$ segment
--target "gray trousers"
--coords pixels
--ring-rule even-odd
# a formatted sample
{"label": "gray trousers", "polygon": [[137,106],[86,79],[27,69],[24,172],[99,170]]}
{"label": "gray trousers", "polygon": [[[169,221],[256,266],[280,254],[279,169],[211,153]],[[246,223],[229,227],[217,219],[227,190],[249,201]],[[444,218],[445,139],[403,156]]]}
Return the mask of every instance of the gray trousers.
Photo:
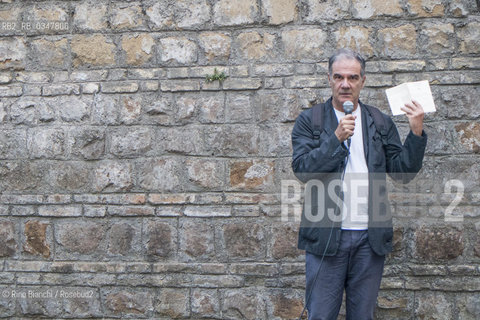
{"label": "gray trousers", "polygon": [[348,230],[342,230],[338,253],[334,256],[325,256],[316,280],[313,284],[322,257],[306,252],[306,297],[311,291],[311,295],[307,304],[308,320],[336,320],[340,309],[344,290],[346,294],[346,320],[355,320],[372,319],[383,271],[385,256],[376,255],[369,246],[367,230],[356,231]]}

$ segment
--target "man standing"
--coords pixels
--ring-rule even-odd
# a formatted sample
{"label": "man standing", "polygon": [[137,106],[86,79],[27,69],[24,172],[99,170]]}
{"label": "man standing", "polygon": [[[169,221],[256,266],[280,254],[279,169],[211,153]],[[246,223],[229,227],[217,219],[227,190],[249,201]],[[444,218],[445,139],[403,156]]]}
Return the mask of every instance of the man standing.
{"label": "man standing", "polygon": [[[392,249],[393,230],[386,190],[386,173],[396,180],[407,182],[421,169],[427,138],[423,130],[424,113],[421,105],[414,101],[405,105],[403,109],[409,121],[410,131],[402,146],[397,129],[391,118],[373,107],[364,104],[358,99],[365,82],[365,61],[359,54],[347,49],[340,49],[329,60],[328,79],[333,95],[326,103],[315,106],[301,113],[297,119],[292,134],[293,155],[292,168],[298,178],[307,183],[305,189],[305,201],[297,247],[306,251],[306,306],[310,320],[317,319],[333,320],[337,318],[341,304],[344,289],[346,294],[347,319],[372,319],[382,276],[385,257]],[[353,103],[353,111],[345,113],[349,102]]]}

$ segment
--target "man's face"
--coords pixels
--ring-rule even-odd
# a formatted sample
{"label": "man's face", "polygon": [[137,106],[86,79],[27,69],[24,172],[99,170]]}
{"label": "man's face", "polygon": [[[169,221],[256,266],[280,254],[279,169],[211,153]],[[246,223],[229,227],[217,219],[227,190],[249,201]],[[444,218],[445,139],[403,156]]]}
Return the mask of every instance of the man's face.
{"label": "man's face", "polygon": [[332,89],[333,103],[334,107],[339,111],[343,111],[343,103],[346,101],[353,101],[356,110],[360,92],[364,85],[366,77],[361,75],[361,65],[356,59],[346,58],[341,58],[332,64],[332,72],[328,75],[329,83]]}

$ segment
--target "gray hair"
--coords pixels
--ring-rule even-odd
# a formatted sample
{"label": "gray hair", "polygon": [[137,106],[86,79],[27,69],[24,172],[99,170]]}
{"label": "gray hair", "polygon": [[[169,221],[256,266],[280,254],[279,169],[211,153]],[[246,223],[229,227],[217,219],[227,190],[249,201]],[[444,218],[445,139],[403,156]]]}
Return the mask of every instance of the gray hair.
{"label": "gray hair", "polygon": [[329,59],[328,66],[329,74],[332,74],[332,66],[334,62],[342,58],[353,59],[357,60],[360,64],[361,68],[361,76],[362,78],[365,74],[365,59],[358,53],[352,50],[347,48],[342,48],[344,49],[338,49]]}

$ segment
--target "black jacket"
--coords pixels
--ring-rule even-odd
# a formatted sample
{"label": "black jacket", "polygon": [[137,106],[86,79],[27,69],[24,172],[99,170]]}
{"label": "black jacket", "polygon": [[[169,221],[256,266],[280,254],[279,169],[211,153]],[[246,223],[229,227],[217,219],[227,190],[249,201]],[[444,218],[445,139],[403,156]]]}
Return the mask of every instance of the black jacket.
{"label": "black jacket", "polygon": [[[385,255],[392,250],[393,229],[386,187],[386,176],[387,172],[394,180],[405,182],[412,180],[421,168],[427,140],[427,135],[423,131],[421,136],[417,136],[410,132],[402,146],[396,126],[388,115],[383,114],[386,126],[387,136],[385,146],[371,116],[366,108],[361,108],[362,116],[363,138],[365,157],[369,173],[368,222],[368,235],[370,244],[375,253],[379,255]],[[303,111],[296,120],[292,133],[293,158],[292,167],[295,174],[302,182],[314,181],[321,181],[327,191],[327,186],[341,178],[347,151],[344,144],[340,143],[334,133],[338,123],[330,98],[323,106],[324,110],[323,115],[324,128],[320,135],[320,139],[314,139],[312,125],[312,108]],[[328,209],[334,209],[339,206],[337,201],[325,195],[320,203],[314,199],[312,210],[323,216],[322,220],[313,222],[305,217],[305,204],[299,233],[298,248],[319,255],[335,255],[339,244],[341,229],[341,221],[332,222],[328,214]],[[336,194],[341,197],[341,193],[336,189]],[[359,101],[360,106],[364,105]]]}

